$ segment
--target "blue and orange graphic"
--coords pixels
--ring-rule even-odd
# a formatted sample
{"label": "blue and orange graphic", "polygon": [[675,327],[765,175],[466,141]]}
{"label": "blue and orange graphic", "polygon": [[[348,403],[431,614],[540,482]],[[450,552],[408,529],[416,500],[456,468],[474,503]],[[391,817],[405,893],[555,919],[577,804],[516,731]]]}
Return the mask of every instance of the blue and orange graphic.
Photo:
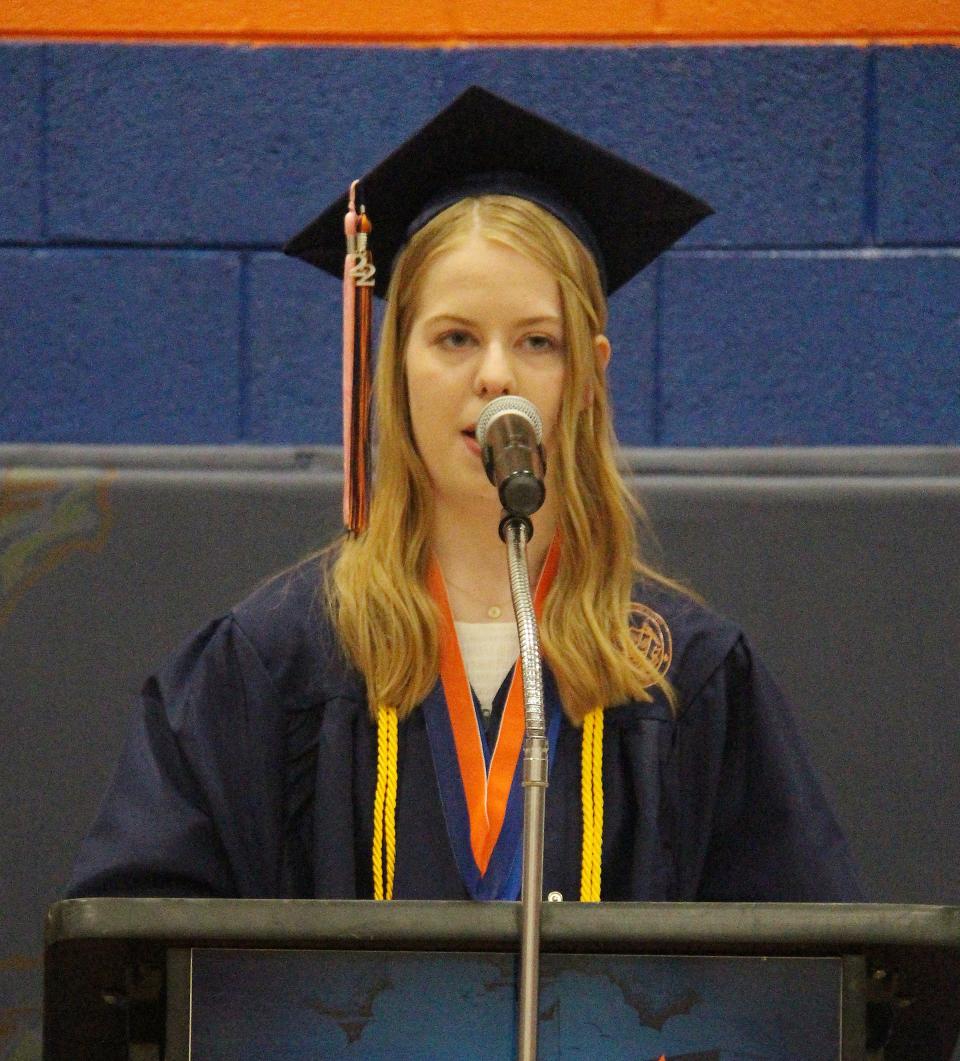
{"label": "blue and orange graphic", "polygon": [[11,469],[0,482],[0,628],[4,625],[26,592],[75,552],[99,553],[105,545],[113,524],[113,516],[109,496],[110,474],[88,482],[64,482],[52,477],[44,477],[33,469]]}

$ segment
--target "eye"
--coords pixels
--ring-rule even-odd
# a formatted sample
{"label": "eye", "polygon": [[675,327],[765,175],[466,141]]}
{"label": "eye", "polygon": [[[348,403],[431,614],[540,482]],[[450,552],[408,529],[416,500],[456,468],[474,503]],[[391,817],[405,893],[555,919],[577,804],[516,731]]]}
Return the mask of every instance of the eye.
{"label": "eye", "polygon": [[439,337],[438,341],[441,346],[447,349],[454,350],[458,350],[465,349],[471,345],[473,341],[473,337],[468,331],[461,329],[455,329],[443,333]]}
{"label": "eye", "polygon": [[530,350],[534,352],[542,352],[546,353],[556,351],[560,349],[561,345],[560,340],[549,334],[539,333],[535,333],[524,337],[523,344]]}

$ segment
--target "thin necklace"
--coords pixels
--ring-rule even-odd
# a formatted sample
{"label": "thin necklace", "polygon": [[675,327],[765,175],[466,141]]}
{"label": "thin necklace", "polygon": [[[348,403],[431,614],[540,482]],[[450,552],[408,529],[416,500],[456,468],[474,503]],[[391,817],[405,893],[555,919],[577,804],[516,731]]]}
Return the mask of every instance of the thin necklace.
{"label": "thin necklace", "polygon": [[486,601],[473,592],[444,576],[444,579],[446,583],[466,595],[479,604],[487,608],[486,613],[489,619],[494,620],[499,619],[503,613],[503,608],[496,604],[487,607]]}

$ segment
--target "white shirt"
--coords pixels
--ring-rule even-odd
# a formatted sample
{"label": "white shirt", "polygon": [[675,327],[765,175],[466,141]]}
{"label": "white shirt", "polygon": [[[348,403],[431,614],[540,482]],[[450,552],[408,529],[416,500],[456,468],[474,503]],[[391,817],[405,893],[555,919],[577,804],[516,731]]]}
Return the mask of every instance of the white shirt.
{"label": "white shirt", "polygon": [[494,698],[509,671],[519,657],[519,639],[515,622],[483,622],[477,623],[455,622],[455,627],[468,680],[478,700],[485,719],[490,717]]}

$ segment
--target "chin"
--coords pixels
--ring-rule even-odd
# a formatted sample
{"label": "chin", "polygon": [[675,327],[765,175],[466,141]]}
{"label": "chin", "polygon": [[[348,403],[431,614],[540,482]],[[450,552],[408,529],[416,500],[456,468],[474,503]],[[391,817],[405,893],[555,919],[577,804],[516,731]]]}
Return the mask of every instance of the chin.
{"label": "chin", "polygon": [[499,498],[482,471],[479,476],[472,477],[472,481],[459,480],[455,483],[449,483],[439,486],[435,491],[437,500],[441,503],[458,510],[468,511],[477,515],[487,512],[493,513],[491,518],[498,520],[501,509]]}

